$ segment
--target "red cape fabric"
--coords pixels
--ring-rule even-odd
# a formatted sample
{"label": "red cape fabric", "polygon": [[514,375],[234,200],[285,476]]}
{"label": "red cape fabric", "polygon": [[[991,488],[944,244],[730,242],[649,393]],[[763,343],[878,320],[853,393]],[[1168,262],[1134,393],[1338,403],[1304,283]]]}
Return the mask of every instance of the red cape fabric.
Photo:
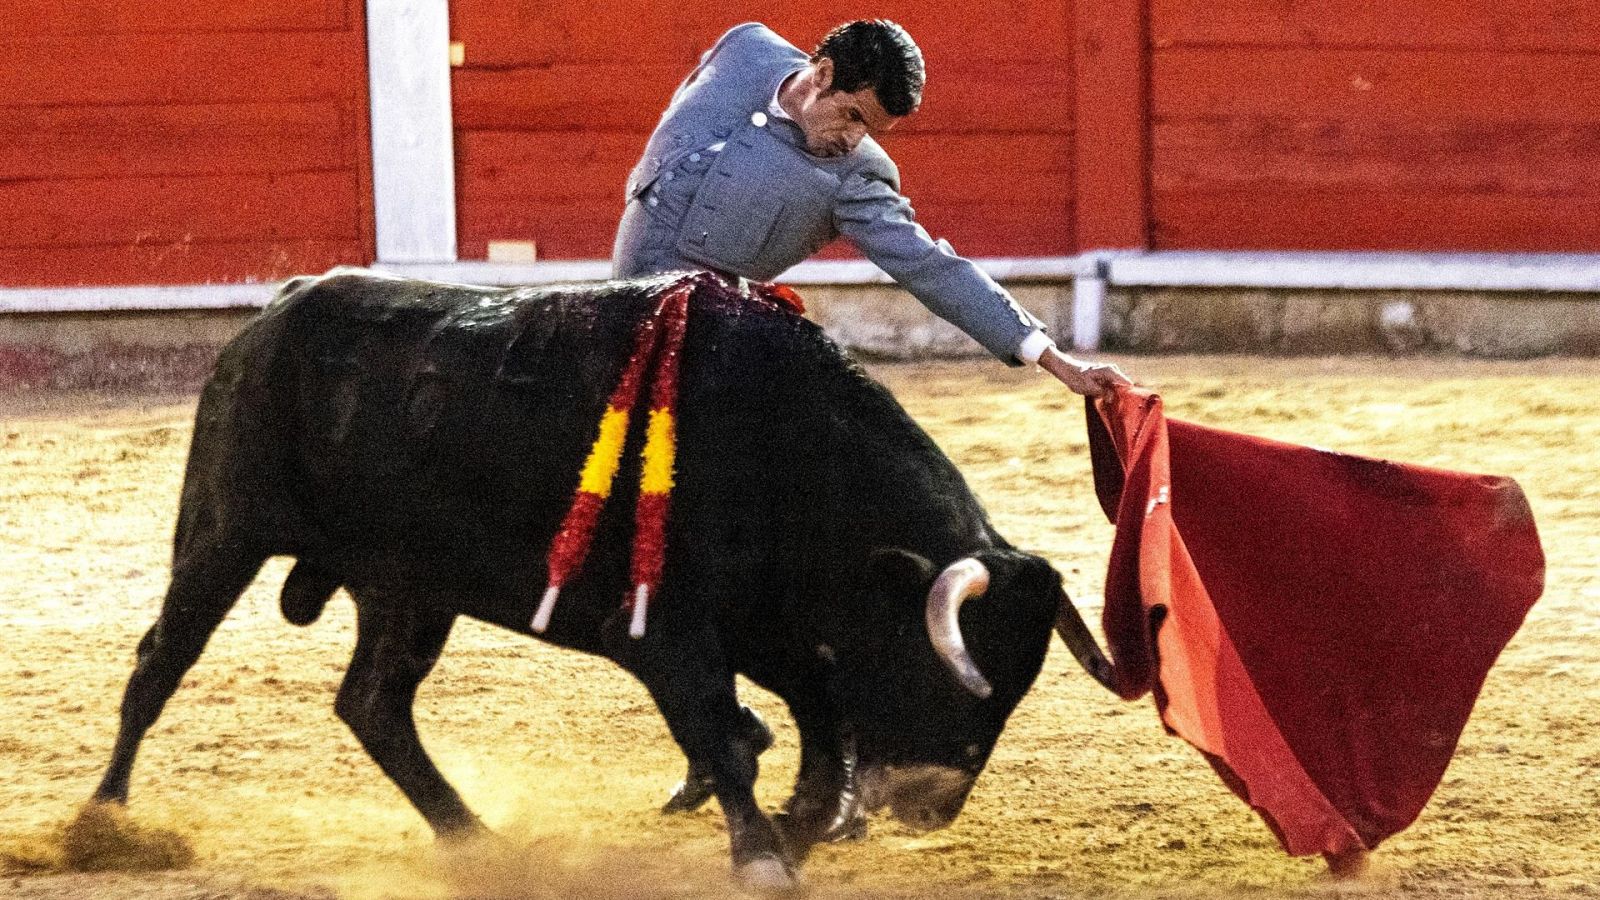
{"label": "red cape fabric", "polygon": [[1089,404],[1090,442],[1098,496],[1116,531],[1109,568],[1103,621],[1121,695],[1130,700],[1152,690],[1164,725],[1199,749],[1229,786],[1261,815],[1291,855],[1369,850],[1414,821],[1441,779],[1487,673],[1543,589],[1544,560],[1532,514],[1519,487],[1509,478],[1464,474],[1335,453],[1164,419],[1159,396],[1130,388]]}

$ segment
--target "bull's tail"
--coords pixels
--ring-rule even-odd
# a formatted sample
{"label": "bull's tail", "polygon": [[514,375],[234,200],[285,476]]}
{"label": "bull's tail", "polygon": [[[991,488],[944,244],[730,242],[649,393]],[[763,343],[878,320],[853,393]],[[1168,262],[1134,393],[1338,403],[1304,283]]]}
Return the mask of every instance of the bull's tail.
{"label": "bull's tail", "polygon": [[285,618],[292,624],[299,626],[309,625],[317,620],[334,593],[341,585],[341,580],[336,576],[302,559],[297,562],[285,580],[280,597],[280,607]]}

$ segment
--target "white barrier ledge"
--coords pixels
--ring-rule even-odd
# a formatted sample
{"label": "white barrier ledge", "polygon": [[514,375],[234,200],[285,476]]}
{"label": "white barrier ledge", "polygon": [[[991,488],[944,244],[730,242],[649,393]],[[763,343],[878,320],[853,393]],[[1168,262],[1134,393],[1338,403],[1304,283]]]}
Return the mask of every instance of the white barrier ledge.
{"label": "white barrier ledge", "polygon": [[[1479,254],[1160,251],[1156,252],[1100,251],[1075,256],[977,259],[978,265],[998,280],[1045,279],[1096,279],[1111,287],[1203,287],[1389,290],[1455,290],[1600,293],[1600,254]],[[0,314],[127,310],[194,310],[264,306],[276,292],[277,283],[166,286],[0,288]],[[452,282],[502,285],[603,280],[609,276],[609,262],[602,260],[556,260],[527,264],[472,262],[376,264],[372,267],[397,274]],[[799,285],[890,283],[889,277],[865,259],[808,261],[785,273],[782,282]]]}
{"label": "white barrier ledge", "polygon": [[[277,292],[280,282],[163,286],[100,286],[33,288],[0,288],[0,313],[196,310],[265,306]],[[467,284],[508,285],[600,281],[611,277],[609,260],[553,260],[527,264],[472,261],[429,263],[377,263],[368,268],[404,276]],[[1095,261],[1087,256],[987,258],[974,260],[996,280],[1037,279],[1067,279],[1093,274]],[[805,262],[784,274],[783,283],[806,285],[891,283],[891,279],[871,262],[863,260],[826,260]]]}
{"label": "white barrier ledge", "polygon": [[611,265],[608,260],[555,260],[533,263],[503,263],[479,261],[463,261],[444,263],[375,263],[368,268],[403,276],[460,284],[497,285],[547,284],[571,282],[600,281],[610,278]]}
{"label": "white barrier ledge", "polygon": [[166,286],[124,286],[36,288],[0,288],[0,313],[38,313],[116,311],[195,310],[264,307],[278,290],[278,282]]}
{"label": "white barrier ledge", "polygon": [[[610,262],[606,260],[552,260],[533,263],[516,264],[466,261],[449,263],[376,263],[373,268],[407,276],[460,283],[505,285],[604,280],[610,277]],[[1038,278],[1070,278],[1093,274],[1094,259],[1086,256],[980,258],[973,261],[996,280]],[[892,279],[869,260],[816,260],[804,262],[785,272],[779,280],[785,284],[807,285],[892,283]]]}
{"label": "white barrier ledge", "polygon": [[1163,251],[1139,254],[1120,254],[1108,257],[1108,282],[1116,286],[1130,286],[1406,290],[1460,290],[1550,292],[1600,292],[1600,254],[1448,254],[1444,253]]}

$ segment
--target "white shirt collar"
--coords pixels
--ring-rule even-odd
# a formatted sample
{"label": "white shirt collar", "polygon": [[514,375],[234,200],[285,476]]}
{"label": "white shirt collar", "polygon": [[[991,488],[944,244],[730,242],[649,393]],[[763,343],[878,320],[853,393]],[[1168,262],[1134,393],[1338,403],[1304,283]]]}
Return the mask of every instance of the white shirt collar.
{"label": "white shirt collar", "polygon": [[779,101],[779,96],[784,86],[795,73],[804,71],[804,67],[795,70],[780,80],[768,105],[767,112],[769,117],[793,122],[792,117],[783,110]]}

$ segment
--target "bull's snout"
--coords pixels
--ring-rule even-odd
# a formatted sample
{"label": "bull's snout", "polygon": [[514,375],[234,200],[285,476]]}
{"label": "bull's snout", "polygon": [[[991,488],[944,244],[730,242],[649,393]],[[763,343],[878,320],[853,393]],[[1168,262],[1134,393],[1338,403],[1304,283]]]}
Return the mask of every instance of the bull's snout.
{"label": "bull's snout", "polygon": [[886,765],[867,769],[860,774],[859,783],[863,802],[868,810],[875,811],[887,805],[896,819],[909,827],[929,831],[947,827],[958,817],[976,779],[976,774],[954,768],[931,765],[897,766]]}

